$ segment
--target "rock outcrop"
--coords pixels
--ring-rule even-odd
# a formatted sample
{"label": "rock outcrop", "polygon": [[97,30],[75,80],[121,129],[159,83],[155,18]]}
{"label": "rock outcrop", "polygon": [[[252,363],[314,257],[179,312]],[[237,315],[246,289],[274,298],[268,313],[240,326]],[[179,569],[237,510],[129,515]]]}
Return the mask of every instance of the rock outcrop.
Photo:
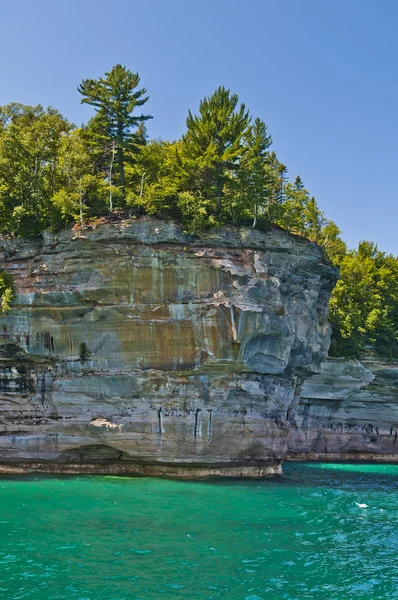
{"label": "rock outcrop", "polygon": [[338,359],[329,359],[322,364],[320,373],[305,381],[300,396],[300,400],[295,412],[291,414],[291,429],[289,441],[289,457],[293,459],[338,460],[373,460],[398,462],[398,367],[396,363],[368,358],[361,361]]}
{"label": "rock outcrop", "polygon": [[[257,230],[229,228],[207,232],[199,241],[187,235],[174,223],[145,218],[52,235],[47,233],[40,240],[1,240],[0,267],[13,274],[17,295],[11,311],[0,317],[0,462],[2,471],[34,468],[45,471],[162,474],[193,476],[214,474],[258,476],[279,471],[288,443],[288,415],[295,407],[302,378],[318,370],[329,346],[328,299],[337,275],[316,245],[274,228],[263,234]],[[92,355],[79,357],[83,343]]]}

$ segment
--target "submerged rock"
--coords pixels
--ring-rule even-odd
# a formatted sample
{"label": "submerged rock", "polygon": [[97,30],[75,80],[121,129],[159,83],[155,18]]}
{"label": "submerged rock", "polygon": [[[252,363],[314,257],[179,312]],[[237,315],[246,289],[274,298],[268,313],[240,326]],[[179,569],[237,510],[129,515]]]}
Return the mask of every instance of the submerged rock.
{"label": "submerged rock", "polygon": [[[260,476],[278,471],[288,445],[288,413],[295,408],[302,379],[318,370],[329,346],[328,301],[337,273],[324,258],[319,246],[275,228],[265,233],[246,228],[228,228],[206,232],[200,240],[186,235],[177,224],[145,217],[73,232],[68,231],[34,240],[3,240],[0,245],[1,267],[14,275],[17,297],[9,314],[0,316],[1,341],[0,352],[0,461],[3,469],[30,468],[52,471],[169,474],[192,476],[215,474]],[[84,343],[91,355],[80,361],[80,348]]]}

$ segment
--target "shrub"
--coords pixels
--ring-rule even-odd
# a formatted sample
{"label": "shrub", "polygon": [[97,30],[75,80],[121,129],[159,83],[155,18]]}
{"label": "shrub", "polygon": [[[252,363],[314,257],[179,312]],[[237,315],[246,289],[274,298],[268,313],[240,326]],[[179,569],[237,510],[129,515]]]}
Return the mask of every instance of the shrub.
{"label": "shrub", "polygon": [[12,276],[8,273],[4,271],[0,271],[0,300],[1,312],[5,312],[10,310],[12,302],[14,298],[14,289]]}
{"label": "shrub", "polygon": [[89,359],[92,353],[87,346],[85,342],[84,342],[80,344],[79,356],[81,361],[85,361]]}

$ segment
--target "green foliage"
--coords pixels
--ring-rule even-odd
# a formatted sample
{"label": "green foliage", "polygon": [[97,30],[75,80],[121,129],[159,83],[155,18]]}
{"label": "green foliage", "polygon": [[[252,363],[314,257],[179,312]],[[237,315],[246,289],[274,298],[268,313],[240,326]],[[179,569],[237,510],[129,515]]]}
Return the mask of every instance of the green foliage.
{"label": "green foliage", "polygon": [[198,194],[194,195],[188,192],[182,192],[178,194],[177,206],[182,216],[182,223],[186,232],[190,233],[197,234],[210,226],[217,226],[218,224],[216,218],[212,213],[212,205],[211,200],[204,198]]}
{"label": "green foliage", "polygon": [[89,359],[91,357],[92,353],[87,346],[85,342],[83,342],[80,344],[79,353],[79,357],[81,361],[85,361]]}
{"label": "green foliage", "polygon": [[[331,239],[332,229],[298,177],[293,185],[287,179],[287,169],[270,150],[271,140],[266,124],[259,118],[253,120],[238,96],[222,86],[200,102],[197,115],[188,112],[186,133],[176,142],[148,140],[144,124],[151,116],[137,113],[137,109],[147,102],[146,90],[139,87],[139,75],[117,64],[103,78],[83,80],[78,89],[82,95],[82,102],[94,107],[96,113],[87,125],[77,129],[53,109],[12,104],[0,108],[0,231],[17,235],[36,235],[48,226],[55,229],[77,220],[83,228],[86,220],[102,216],[116,209],[128,209],[133,215],[150,214],[160,217],[172,216],[180,219],[186,231],[198,233],[209,227],[229,222],[251,224],[254,228],[259,222],[270,221],[321,243],[327,239],[328,248],[336,246],[337,226],[334,231],[334,243]],[[325,228],[329,229],[327,237],[322,234]]]}
{"label": "green foliage", "polygon": [[[52,197],[52,203],[60,212],[63,220],[67,222],[71,219],[79,220],[83,227],[84,219],[89,216],[97,216],[106,212],[106,200],[107,192],[106,185],[102,177],[95,173],[94,167],[85,140],[82,129],[76,129],[62,136],[57,167],[57,179],[59,188]],[[102,199],[102,206],[98,205]],[[94,207],[96,211],[90,211]]]}
{"label": "green foliage", "polygon": [[182,148],[187,176],[186,184],[190,191],[197,192],[207,199],[213,201],[213,212],[217,215],[229,207],[223,206],[223,199],[225,195],[225,187],[235,175],[239,168],[239,162],[244,150],[244,138],[250,124],[250,117],[244,104],[238,106],[239,96],[220,86],[211,97],[206,97],[200,102],[198,115],[194,115],[189,111],[186,123],[187,131],[183,138],[183,144]]}
{"label": "green foliage", "polygon": [[182,183],[185,175],[181,159],[181,142],[173,143],[153,140],[142,147],[135,164],[127,167],[126,172],[129,188],[127,199],[128,206],[138,214],[144,213],[164,217],[168,215],[179,216],[177,205],[178,192],[183,188]]}
{"label": "green foliage", "polygon": [[[145,88],[141,87],[139,75],[118,64],[98,79],[84,79],[78,88],[83,102],[93,107],[95,114],[86,125],[76,128],[55,109],[11,103],[0,108],[0,233],[18,236],[38,235],[46,228],[56,229],[76,221],[83,228],[86,221],[117,211],[126,211],[135,216],[146,214],[179,219],[185,231],[198,235],[207,228],[229,222],[265,230],[273,223],[322,245],[331,262],[341,265],[341,276],[330,302],[333,329],[332,352],[337,355],[358,355],[369,347],[392,356],[398,355],[398,273],[397,260],[380,252],[374,244],[362,242],[357,250],[348,252],[337,225],[327,219],[299,176],[290,182],[287,168],[271,149],[272,142],[265,121],[251,116],[236,94],[222,86],[200,101],[197,115],[188,110],[185,134],[177,141],[148,140],[145,124],[152,117],[137,111],[149,100]],[[2,310],[9,310],[13,297],[12,279],[5,273],[0,273],[0,291]],[[81,344],[80,358],[85,361],[91,355],[86,345]]]}
{"label": "green foliage", "polygon": [[349,355],[358,356],[367,349],[371,348],[376,350],[381,355],[398,356],[398,263],[397,259],[378,250],[376,245],[370,242],[362,241],[356,250],[349,251],[341,261],[340,270],[340,278],[333,293],[330,303],[330,316],[333,328],[332,351],[334,355]]}
{"label": "green foliage", "polygon": [[315,239],[325,250],[328,257],[335,265],[340,265],[345,257],[347,250],[346,244],[341,237],[341,231],[333,221],[325,220],[321,230],[318,239]]}
{"label": "green foliage", "polygon": [[14,291],[13,280],[11,275],[4,271],[0,271],[0,296],[1,312],[7,312],[11,307],[12,302],[14,298]]}
{"label": "green foliage", "polygon": [[245,217],[253,218],[253,228],[261,216],[268,216],[268,209],[272,187],[274,180],[267,163],[268,149],[272,143],[265,123],[257,118],[252,125],[247,126],[244,136],[244,144],[240,158],[239,168],[235,178],[230,178],[227,188],[230,194],[229,207],[234,221],[238,222]]}
{"label": "green foliage", "polygon": [[[107,174],[112,185],[113,167],[118,175],[118,182],[123,200],[126,194],[125,183],[125,167],[128,162],[134,162],[134,157],[143,143],[142,129],[138,127],[152,116],[135,113],[135,109],[147,103],[146,88],[139,88],[140,78],[138,73],[134,73],[117,63],[105,76],[98,79],[84,79],[77,89],[82,96],[81,102],[89,104],[95,108],[97,115],[88,128],[87,132],[93,146],[107,155]],[[112,210],[112,194],[110,200],[110,210]]]}
{"label": "green foliage", "polygon": [[14,103],[0,108],[0,231],[20,235],[34,235],[46,228],[55,224],[57,219],[51,199],[57,188],[57,179],[56,172],[62,138],[72,127],[56,110],[50,108],[45,110],[40,106],[32,107]]}

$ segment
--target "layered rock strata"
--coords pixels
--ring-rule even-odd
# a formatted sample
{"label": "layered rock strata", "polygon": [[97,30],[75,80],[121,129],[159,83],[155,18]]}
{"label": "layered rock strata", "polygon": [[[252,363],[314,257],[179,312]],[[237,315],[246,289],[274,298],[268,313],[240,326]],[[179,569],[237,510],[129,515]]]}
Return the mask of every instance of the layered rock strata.
{"label": "layered rock strata", "polygon": [[297,408],[291,415],[291,430],[289,440],[289,457],[293,459],[340,460],[372,460],[398,462],[398,364],[369,358],[360,362],[353,360],[329,359],[322,364],[320,373],[305,381]]}
{"label": "layered rock strata", "polygon": [[[45,235],[37,240],[1,240],[0,267],[13,275],[17,295],[11,311],[0,317],[0,462],[2,471],[28,469],[63,472],[136,473],[195,477],[214,474],[258,476],[278,472],[288,445],[288,414],[296,405],[302,379],[319,368],[329,346],[328,299],[337,275],[316,245],[274,228],[263,234],[257,230],[228,228],[208,232],[199,240],[187,235],[175,223],[148,218],[101,225],[96,228]],[[85,344],[91,354],[81,361],[81,344]]]}

